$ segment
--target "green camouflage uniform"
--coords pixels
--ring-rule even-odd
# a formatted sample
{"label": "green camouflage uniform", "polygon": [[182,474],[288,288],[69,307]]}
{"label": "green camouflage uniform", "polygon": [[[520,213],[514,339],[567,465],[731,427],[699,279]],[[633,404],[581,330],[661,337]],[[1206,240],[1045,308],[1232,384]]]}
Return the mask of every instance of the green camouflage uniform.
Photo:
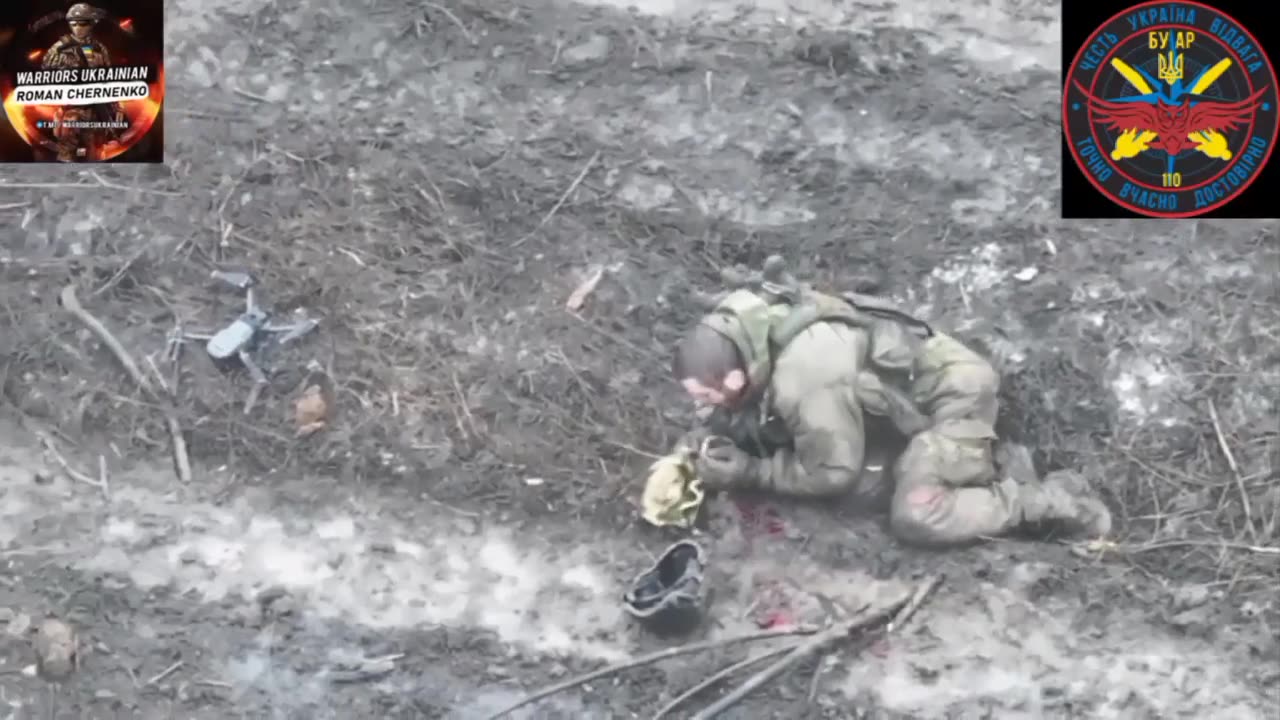
{"label": "green camouflage uniform", "polygon": [[[999,377],[989,362],[954,338],[936,331],[876,299],[851,296],[856,305],[838,297],[807,291],[793,299],[747,290],[735,290],[701,321],[733,340],[747,362],[750,387],[765,389],[756,402],[757,413],[772,418],[764,434],[778,435],[779,424],[786,439],[756,443],[758,458],[732,488],[756,489],[794,496],[826,497],[850,493],[868,504],[888,496],[891,528],[901,540],[924,545],[952,545],[1005,533],[1025,523],[1060,521],[1077,532],[1103,534],[1110,528],[1106,509],[1063,476],[1044,480],[998,476],[993,460]],[[866,466],[883,463],[878,447],[867,448],[868,422],[894,427],[905,444],[888,473],[865,472]]]}

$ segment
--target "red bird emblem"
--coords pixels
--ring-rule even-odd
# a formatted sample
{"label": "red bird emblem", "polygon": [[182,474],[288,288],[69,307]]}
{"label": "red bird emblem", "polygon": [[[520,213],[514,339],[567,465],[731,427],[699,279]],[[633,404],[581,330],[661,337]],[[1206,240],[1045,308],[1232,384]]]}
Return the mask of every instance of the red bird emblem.
{"label": "red bird emblem", "polygon": [[1213,130],[1224,132],[1249,124],[1260,104],[1259,100],[1269,87],[1263,87],[1247,98],[1236,102],[1224,102],[1200,100],[1193,107],[1191,95],[1185,96],[1181,103],[1170,103],[1160,100],[1153,104],[1145,102],[1119,102],[1103,100],[1091,95],[1077,80],[1075,85],[1085,97],[1096,121],[1104,123],[1108,129],[1123,131],[1136,129],[1154,132],[1159,136],[1150,146],[1175,155],[1196,145],[1187,137],[1192,133]]}

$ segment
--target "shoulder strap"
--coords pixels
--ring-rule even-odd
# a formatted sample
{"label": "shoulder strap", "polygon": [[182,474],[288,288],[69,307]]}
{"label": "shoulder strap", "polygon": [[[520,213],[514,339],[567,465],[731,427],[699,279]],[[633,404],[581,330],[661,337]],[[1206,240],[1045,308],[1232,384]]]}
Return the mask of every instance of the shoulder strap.
{"label": "shoulder strap", "polygon": [[889,320],[915,330],[927,338],[934,334],[933,329],[926,323],[898,309],[886,301],[877,298],[849,293],[837,296],[814,292],[808,292],[796,303],[792,305],[789,313],[771,329],[771,342],[777,348],[782,348],[811,325],[818,322],[839,322],[870,330],[877,321]]}
{"label": "shoulder strap", "polygon": [[929,324],[901,310],[890,302],[882,298],[850,292],[841,294],[842,299],[861,312],[881,318],[896,321],[920,331],[926,338],[934,336],[935,332]]}

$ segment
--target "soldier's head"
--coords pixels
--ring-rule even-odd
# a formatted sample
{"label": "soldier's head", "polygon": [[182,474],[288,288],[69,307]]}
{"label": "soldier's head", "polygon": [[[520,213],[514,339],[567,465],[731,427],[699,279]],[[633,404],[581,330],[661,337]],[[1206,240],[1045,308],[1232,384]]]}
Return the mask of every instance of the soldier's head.
{"label": "soldier's head", "polygon": [[99,13],[87,3],[78,3],[71,6],[66,13],[66,17],[72,36],[81,41],[87,40],[91,37],[93,27],[99,19]]}
{"label": "soldier's head", "polygon": [[676,345],[672,368],[673,374],[688,394],[699,404],[732,408],[738,405],[746,395],[748,388],[748,375],[742,354],[732,340],[708,325],[700,323]]}

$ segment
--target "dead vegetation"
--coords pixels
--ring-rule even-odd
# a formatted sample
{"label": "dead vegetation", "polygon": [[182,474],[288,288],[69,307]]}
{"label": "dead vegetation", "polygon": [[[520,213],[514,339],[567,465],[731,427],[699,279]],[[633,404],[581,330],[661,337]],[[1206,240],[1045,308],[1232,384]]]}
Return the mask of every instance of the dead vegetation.
{"label": "dead vegetation", "polygon": [[[187,164],[172,185],[142,188],[104,171],[83,184],[6,185],[30,198],[0,205],[6,220],[32,210],[35,226],[57,224],[57,212],[85,199],[129,199],[129,216],[167,223],[170,240],[128,234],[129,222],[101,228],[91,251],[77,256],[65,247],[32,247],[16,232],[0,270],[0,386],[7,401],[72,440],[126,456],[155,456],[170,449],[165,403],[133,389],[117,360],[56,302],[67,283],[143,368],[157,361],[176,317],[192,328],[216,328],[234,319],[242,300],[206,281],[217,267],[251,270],[277,313],[305,307],[323,323],[315,336],[277,355],[271,386],[251,416],[241,412],[248,382],[242,373],[220,371],[194,351],[184,365],[173,412],[197,466],[231,466],[246,478],[295,470],[336,474],[354,482],[413,482],[437,501],[569,516],[622,513],[650,452],[664,452],[682,420],[665,375],[667,344],[693,314],[678,301],[681,289],[731,262],[755,263],[774,251],[801,257],[824,280],[855,288],[873,264],[897,286],[910,285],[941,259],[978,240],[950,227],[946,203],[855,218],[850,182],[889,187],[885,178],[837,174],[834,161],[818,152],[801,162],[796,147],[766,150],[809,191],[833,193],[831,215],[812,237],[749,230],[682,201],[678,213],[641,213],[612,197],[605,179],[614,171],[649,162],[679,190],[685,179],[633,148],[606,146],[562,121],[545,121],[530,135],[514,141],[479,123],[444,127],[419,158],[401,158],[386,136],[301,139],[288,127],[271,147],[241,142],[234,176]],[[1043,466],[1080,465],[1103,483],[1129,534],[1117,546],[1094,549],[1156,576],[1206,581],[1247,603],[1263,604],[1280,586],[1280,480],[1275,475],[1280,442],[1274,421],[1280,301],[1269,273],[1214,279],[1198,271],[1212,246],[1255,269],[1278,266],[1275,227],[1243,236],[1233,227],[1203,223],[1199,238],[1114,238],[1081,233],[1079,254],[1061,262],[1066,270],[1101,277],[1145,254],[1175,253],[1181,268],[1155,268],[1109,296],[1071,298],[1037,335],[1037,352],[1008,384],[1016,421]],[[1145,356],[1181,384],[1173,426],[1153,419],[1137,430],[1105,383],[1116,352]],[[438,9],[403,25],[418,36],[440,35],[444,51],[474,60],[479,26],[509,29],[512,18]],[[324,427],[300,434],[296,406],[314,385],[327,397]],[[1094,328],[1080,314],[1105,310],[1113,320]],[[1013,245],[1025,240],[1026,227],[997,230]],[[917,228],[912,212],[934,216],[932,229]],[[839,58],[817,54],[809,59],[831,69]],[[904,208],[919,200],[909,187],[901,187]],[[999,303],[1018,308],[1025,298],[1008,296]]]}
{"label": "dead vegetation", "polygon": [[[1214,279],[1197,287],[1190,278],[1205,266],[1196,264],[1175,270],[1173,277],[1154,287],[1168,296],[1145,298],[1135,313],[1134,325],[1162,328],[1170,335],[1165,361],[1181,386],[1173,409],[1177,425],[1133,430],[1114,438],[1109,445],[1123,481],[1115,498],[1141,542],[1130,541],[1126,555],[1140,568],[1167,577],[1199,572],[1247,614],[1280,611],[1271,604],[1280,583],[1280,427],[1275,421],[1280,395],[1280,300],[1273,274],[1241,282],[1240,276]],[[1273,228],[1249,238],[1225,239],[1235,262],[1259,268],[1280,266],[1280,248]]]}
{"label": "dead vegetation", "polygon": [[490,715],[487,720],[499,720],[519,709],[558,693],[570,690],[592,681],[682,655],[718,649],[737,644],[795,636],[804,638],[731,664],[697,683],[660,707],[653,716],[654,720],[665,718],[682,705],[727,679],[736,672],[775,657],[782,656],[752,675],[732,690],[691,716],[695,720],[712,720],[743,702],[748,696],[802,665],[817,660],[808,700],[812,704],[821,675],[821,659],[826,653],[839,651],[841,643],[854,639],[869,646],[866,635],[873,628],[881,629],[880,638],[903,630],[921,606],[943,581],[943,576],[936,575],[922,580],[915,589],[905,588],[890,600],[865,606],[852,613],[852,617],[832,622],[824,628],[802,626],[673,647],[619,664],[599,669],[541,689]]}
{"label": "dead vegetation", "polygon": [[1196,244],[1161,235],[1129,238],[1149,247],[1142,262],[1133,248],[1117,249],[1099,260],[1148,271],[1136,283],[1114,284],[1092,303],[1121,319],[1117,323],[1095,323],[1079,318],[1059,324],[1073,335],[1055,342],[1060,355],[1042,358],[1012,380],[1006,394],[1013,409],[1004,427],[1022,429],[1042,468],[1084,466],[1119,512],[1125,535],[1114,544],[1090,547],[1086,555],[1129,562],[1139,572],[1163,582],[1201,583],[1213,595],[1231,598],[1231,605],[1247,616],[1280,612],[1271,600],[1280,584],[1280,430],[1275,420],[1280,384],[1280,290],[1271,274],[1251,270],[1280,266],[1277,229],[1270,224],[1243,230],[1201,222]]}
{"label": "dead vegetation", "polygon": [[[339,163],[264,149],[241,178],[223,180],[208,226],[169,246],[148,246],[103,235],[91,254],[72,256],[63,249],[43,259],[6,262],[3,307],[12,342],[0,362],[6,396],[24,411],[76,438],[95,436],[124,454],[153,453],[167,435],[164,393],[156,392],[171,371],[164,359],[165,335],[178,319],[187,330],[212,330],[231,322],[242,309],[242,297],[208,280],[213,268],[248,270],[256,277],[267,305],[280,316],[302,307],[321,319],[320,331],[271,357],[272,384],[251,414],[240,412],[250,383],[242,371],[215,368],[197,343],[188,348],[175,384],[177,415],[193,457],[205,467],[230,465],[249,475],[306,468],[367,482],[409,477],[440,500],[452,503],[478,497],[501,503],[531,478],[552,480],[534,502],[543,509],[556,502],[584,508],[614,497],[626,465],[646,461],[625,448],[662,448],[666,428],[658,398],[637,389],[661,383],[662,337],[637,337],[616,319],[627,315],[626,298],[603,263],[575,262],[575,252],[541,253],[555,247],[546,226],[556,223],[555,233],[586,233],[583,221],[605,223],[615,216],[597,207],[559,224],[556,217],[596,203],[596,193],[580,187],[603,153],[571,152],[541,182],[442,163],[395,184],[380,176],[346,176]],[[279,203],[252,216],[229,200],[261,186],[288,182],[299,173],[309,179],[297,205]],[[83,335],[84,322],[59,304],[57,285],[66,282],[107,331]],[[299,402],[322,389],[328,399],[323,430],[299,416]],[[543,210],[534,220],[511,211],[517,186],[522,205]],[[158,200],[149,211],[172,214],[185,206]],[[347,150],[350,164],[379,150]],[[618,480],[601,488],[592,484],[599,476]]]}

